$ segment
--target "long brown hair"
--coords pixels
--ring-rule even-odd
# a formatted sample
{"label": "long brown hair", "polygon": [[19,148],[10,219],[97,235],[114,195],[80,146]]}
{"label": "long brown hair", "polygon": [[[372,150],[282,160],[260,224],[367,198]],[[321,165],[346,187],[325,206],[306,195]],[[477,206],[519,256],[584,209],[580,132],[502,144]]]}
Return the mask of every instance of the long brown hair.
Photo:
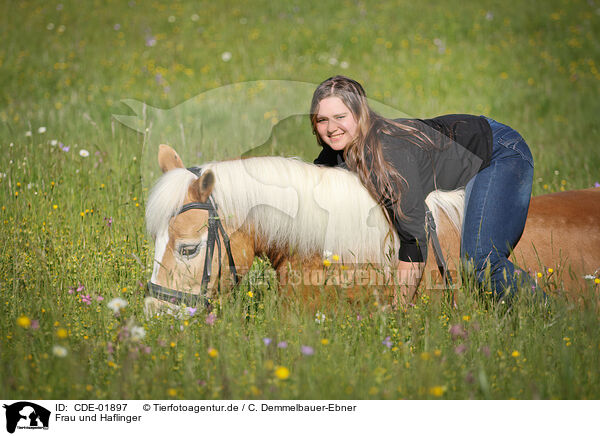
{"label": "long brown hair", "polygon": [[400,200],[403,189],[408,188],[408,183],[397,170],[384,159],[380,137],[382,133],[392,136],[402,136],[419,147],[432,143],[426,134],[411,126],[411,120],[401,123],[383,117],[375,112],[369,107],[365,91],[361,85],[354,80],[344,76],[335,76],[327,79],[318,86],[313,95],[310,111],[310,120],[319,145],[327,147],[317,131],[317,119],[319,103],[325,98],[334,96],[339,98],[349,108],[357,123],[357,130],[356,137],[343,151],[344,159],[349,169],[357,173],[362,183],[377,202],[388,207],[392,207],[399,218],[406,218],[400,207]]}

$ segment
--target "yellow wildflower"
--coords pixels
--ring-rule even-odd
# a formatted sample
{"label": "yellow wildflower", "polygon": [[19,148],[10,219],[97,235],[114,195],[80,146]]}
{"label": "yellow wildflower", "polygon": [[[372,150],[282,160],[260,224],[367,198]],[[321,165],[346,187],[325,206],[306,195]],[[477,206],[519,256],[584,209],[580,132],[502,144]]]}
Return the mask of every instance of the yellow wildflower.
{"label": "yellow wildflower", "polygon": [[331,266],[331,261],[327,259],[325,259],[323,260],[323,264],[326,268],[327,267]]}
{"label": "yellow wildflower", "polygon": [[440,386],[434,386],[429,389],[429,393],[434,396],[437,397],[441,397],[444,393],[444,387]]}
{"label": "yellow wildflower", "polygon": [[211,348],[208,349],[208,355],[212,358],[216,358],[218,355],[218,350],[215,350],[217,349],[211,347]]}
{"label": "yellow wildflower", "polygon": [[61,339],[64,339],[68,337],[68,331],[64,328],[59,328],[56,333],[57,337]]}
{"label": "yellow wildflower", "polygon": [[335,254],[332,256],[332,260],[337,262],[337,260],[338,262],[340,258],[339,257],[337,254]]}
{"label": "yellow wildflower", "polygon": [[276,377],[281,380],[285,380],[290,377],[290,373],[289,369],[283,366],[278,366],[275,372]]}
{"label": "yellow wildflower", "polygon": [[17,323],[20,327],[25,328],[29,328],[31,324],[31,320],[26,316],[22,316],[17,319]]}
{"label": "yellow wildflower", "polygon": [[329,344],[329,340],[325,338],[324,337],[321,341],[322,346],[323,345],[327,345]]}
{"label": "yellow wildflower", "polygon": [[519,351],[515,350],[511,353],[512,357],[516,357],[515,358],[520,356],[520,355]]}

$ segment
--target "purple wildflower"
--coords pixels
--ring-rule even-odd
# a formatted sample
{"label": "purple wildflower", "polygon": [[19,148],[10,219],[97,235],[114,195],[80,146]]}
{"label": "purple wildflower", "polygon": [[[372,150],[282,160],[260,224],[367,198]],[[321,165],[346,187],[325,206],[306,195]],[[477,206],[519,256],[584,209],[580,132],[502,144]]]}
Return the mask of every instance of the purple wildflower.
{"label": "purple wildflower", "polygon": [[114,352],[114,348],[112,342],[108,342],[107,345],[107,352],[108,354],[112,354]]}
{"label": "purple wildflower", "polygon": [[58,145],[60,149],[64,152],[68,152],[70,149],[70,147],[69,146],[65,146],[64,143],[60,142],[59,143]]}
{"label": "purple wildflower", "polygon": [[287,348],[288,345],[286,341],[282,341],[277,344],[278,349],[279,348],[283,348],[283,349]]}
{"label": "purple wildflower", "polygon": [[145,44],[147,47],[151,47],[155,46],[157,41],[155,37],[150,35],[147,35],[145,39]]}
{"label": "purple wildflower", "polygon": [[459,355],[465,353],[467,350],[467,345],[465,344],[461,344],[456,347],[455,346],[454,352]]}
{"label": "purple wildflower", "polygon": [[112,225],[113,220],[112,217],[104,217],[105,224],[110,228]]}
{"label": "purple wildflower", "polygon": [[263,337],[263,342],[265,346],[267,346],[271,344],[272,340],[271,338],[265,337],[264,339]]}
{"label": "purple wildflower", "polygon": [[462,325],[458,324],[457,324],[450,326],[449,333],[451,334],[452,340],[455,340],[460,337],[461,338],[465,339],[467,337],[467,333],[464,329]]}
{"label": "purple wildflower", "polygon": [[36,330],[40,327],[39,321],[34,319],[32,320],[31,321],[31,326],[30,324],[31,329]]}
{"label": "purple wildflower", "polygon": [[116,23],[113,27],[114,30],[117,31],[121,29],[121,25],[118,23]]}
{"label": "purple wildflower", "polygon": [[81,298],[82,303],[86,303],[84,304],[90,305],[92,301],[91,300],[91,296],[89,295],[82,295]]}
{"label": "purple wildflower", "polygon": [[217,315],[212,312],[206,317],[205,322],[208,325],[214,325],[215,322],[217,317],[215,316]]}
{"label": "purple wildflower", "polygon": [[595,182],[594,187],[598,188],[599,186],[600,188],[600,183],[599,182]]}
{"label": "purple wildflower", "polygon": [[393,343],[390,336],[387,336],[382,342],[382,344],[386,346],[387,348],[391,348],[393,344]]}
{"label": "purple wildflower", "polygon": [[99,302],[104,300],[105,299],[101,296],[97,296],[96,298],[96,302],[97,301]]}
{"label": "purple wildflower", "polygon": [[301,348],[301,352],[303,355],[310,356],[314,354],[314,350],[313,348],[309,346],[303,345]]}
{"label": "purple wildflower", "polygon": [[472,384],[474,381],[474,377],[472,372],[470,371],[466,374],[465,379],[465,380],[468,384]]}
{"label": "purple wildflower", "polygon": [[195,315],[198,309],[194,307],[188,307],[187,310],[188,315],[191,317]]}
{"label": "purple wildflower", "polygon": [[480,350],[486,357],[490,357],[490,353],[491,354],[489,346],[485,345],[481,347]]}

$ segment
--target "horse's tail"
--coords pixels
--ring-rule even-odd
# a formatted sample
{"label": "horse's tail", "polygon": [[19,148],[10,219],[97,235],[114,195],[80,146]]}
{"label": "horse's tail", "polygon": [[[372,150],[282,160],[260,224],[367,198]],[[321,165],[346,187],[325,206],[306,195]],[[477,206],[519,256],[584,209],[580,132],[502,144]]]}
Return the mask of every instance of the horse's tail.
{"label": "horse's tail", "polygon": [[461,231],[464,212],[464,208],[465,192],[463,188],[451,191],[443,191],[439,190],[433,191],[428,195],[425,201],[433,216],[436,222],[439,222],[442,213],[446,215],[446,216],[459,233]]}

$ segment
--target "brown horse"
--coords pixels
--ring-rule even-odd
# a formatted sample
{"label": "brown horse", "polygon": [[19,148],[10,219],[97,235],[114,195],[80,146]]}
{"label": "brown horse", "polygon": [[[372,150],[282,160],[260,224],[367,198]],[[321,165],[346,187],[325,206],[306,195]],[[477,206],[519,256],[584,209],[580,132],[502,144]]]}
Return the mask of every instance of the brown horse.
{"label": "brown horse", "polygon": [[[158,155],[159,166],[164,173],[150,193],[146,214],[147,228],[155,240],[155,260],[151,286],[167,292],[155,294],[146,301],[148,310],[165,301],[180,304],[180,295],[216,297],[217,281],[224,287],[231,283],[225,235],[229,235],[232,256],[239,276],[250,270],[255,255],[266,255],[277,272],[280,284],[291,293],[301,292],[304,299],[310,291],[314,296],[326,288],[342,289],[349,297],[355,298],[376,289],[388,298],[396,269],[398,242],[382,210],[369,195],[355,175],[342,169],[318,167],[295,159],[267,157],[211,163],[203,166],[200,177],[185,168],[177,153],[170,147],[161,144]],[[600,265],[600,188],[533,197],[524,235],[514,253],[516,263],[542,280],[552,279],[558,287],[576,293],[584,286],[584,276],[598,276]],[[433,192],[426,201],[436,220],[440,242],[450,271],[458,270],[460,230],[464,203],[464,191]],[[444,288],[434,258],[430,254],[421,288]],[[218,217],[224,232],[210,234],[211,206],[216,204]],[[217,254],[207,261],[207,254],[214,249],[210,238],[217,240]]]}

